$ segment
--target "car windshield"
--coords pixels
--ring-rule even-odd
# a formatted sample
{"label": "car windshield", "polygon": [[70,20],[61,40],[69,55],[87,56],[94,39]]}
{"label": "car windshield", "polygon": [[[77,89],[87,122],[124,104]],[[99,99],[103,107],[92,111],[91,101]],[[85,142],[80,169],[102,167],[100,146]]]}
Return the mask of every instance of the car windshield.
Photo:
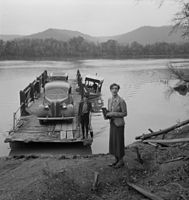
{"label": "car windshield", "polygon": [[67,81],[67,77],[65,76],[51,76],[50,79],[50,81],[57,81],[58,80]]}
{"label": "car windshield", "polygon": [[62,100],[68,96],[68,88],[48,88],[50,89],[46,90],[45,95],[46,97],[52,100]]}

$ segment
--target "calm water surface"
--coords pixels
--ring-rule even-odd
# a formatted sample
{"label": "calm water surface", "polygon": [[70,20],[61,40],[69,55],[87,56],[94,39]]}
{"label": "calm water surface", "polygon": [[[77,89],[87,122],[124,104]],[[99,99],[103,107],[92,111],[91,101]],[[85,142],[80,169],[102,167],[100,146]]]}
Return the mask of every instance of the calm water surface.
{"label": "calm water surface", "polygon": [[[19,105],[19,90],[22,90],[40,74],[45,70],[49,72],[62,70],[67,72],[70,78],[75,78],[77,69],[79,69],[82,75],[99,73],[97,74],[105,78],[102,90],[102,95],[105,105],[107,105],[107,100],[110,96],[109,86],[112,82],[116,82],[121,85],[120,94],[126,101],[128,109],[128,117],[126,118],[125,139],[125,143],[129,144],[133,142],[135,137],[148,131],[148,127],[155,131],[156,130],[162,129],[180,121],[188,118],[189,110],[188,95],[182,96],[175,92],[168,98],[169,85],[176,81],[172,79],[167,84],[165,80],[170,79],[170,75],[167,69],[167,63],[171,60],[149,60],[82,60],[70,62],[40,61],[0,61],[0,89],[1,93],[0,100],[0,156],[12,155],[18,153],[47,153],[49,154],[64,153],[85,154],[108,153],[109,122],[104,120],[101,114],[94,114],[92,117],[92,123],[95,136],[91,148],[83,149],[76,147],[68,147],[63,148],[45,147],[43,149],[38,147],[33,147],[29,149],[21,149],[10,151],[9,145],[4,143],[4,140],[9,131],[12,127],[12,116],[14,111],[16,111]],[[181,60],[173,60],[176,61],[183,61]]]}

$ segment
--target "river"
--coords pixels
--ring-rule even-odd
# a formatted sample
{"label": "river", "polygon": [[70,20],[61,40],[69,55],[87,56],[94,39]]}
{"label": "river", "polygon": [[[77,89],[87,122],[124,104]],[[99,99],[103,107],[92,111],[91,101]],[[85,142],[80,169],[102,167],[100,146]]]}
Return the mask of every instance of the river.
{"label": "river", "polygon": [[[188,118],[189,110],[188,95],[182,96],[175,92],[169,96],[169,85],[176,81],[172,78],[167,68],[167,64],[171,61],[184,61],[181,59],[150,59],[128,60],[101,60],[96,60],[59,61],[0,61],[0,90],[1,94],[0,101],[0,156],[7,156],[12,154],[8,144],[4,144],[4,140],[12,126],[13,111],[16,111],[19,106],[19,91],[23,89],[39,75],[45,70],[49,72],[56,71],[65,71],[69,74],[69,78],[75,78],[77,69],[79,69],[82,75],[91,74],[97,74],[104,78],[104,83],[102,89],[102,99],[104,100],[104,104],[107,105],[107,101],[111,94],[110,95],[109,85],[114,82],[118,83],[121,87],[119,94],[126,100],[128,111],[128,115],[125,119],[126,123],[125,134],[125,142],[127,145],[133,142],[135,137],[144,133],[147,133],[149,128],[155,131],[172,125],[180,121]],[[107,153],[108,151],[109,123],[100,115],[96,114],[92,116],[92,123],[94,134],[94,140],[89,153],[97,154],[98,153]],[[76,154],[79,152],[76,148],[69,151],[59,148],[58,153],[70,152]],[[57,152],[52,148],[48,151],[42,151],[44,152],[53,153]],[[18,152],[24,153],[25,149]]]}

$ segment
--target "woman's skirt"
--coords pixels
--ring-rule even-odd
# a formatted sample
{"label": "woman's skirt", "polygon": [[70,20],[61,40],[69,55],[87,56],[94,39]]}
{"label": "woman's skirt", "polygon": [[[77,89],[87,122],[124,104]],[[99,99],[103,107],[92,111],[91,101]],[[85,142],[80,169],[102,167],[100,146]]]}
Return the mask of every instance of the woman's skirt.
{"label": "woman's skirt", "polygon": [[115,125],[112,121],[110,124],[110,129],[109,146],[109,153],[120,159],[121,158],[123,157],[125,153],[124,148],[125,148],[124,145],[124,126],[119,127],[115,126]]}

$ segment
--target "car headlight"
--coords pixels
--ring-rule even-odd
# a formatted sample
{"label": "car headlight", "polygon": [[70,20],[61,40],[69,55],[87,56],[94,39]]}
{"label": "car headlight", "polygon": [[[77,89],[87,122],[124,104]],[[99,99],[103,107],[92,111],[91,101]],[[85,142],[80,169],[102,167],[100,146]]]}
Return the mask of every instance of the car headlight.
{"label": "car headlight", "polygon": [[64,109],[68,108],[67,107],[67,106],[64,102],[62,105],[63,110]]}
{"label": "car headlight", "polygon": [[44,105],[44,107],[46,110],[49,109],[49,105],[45,104],[47,105]]}

